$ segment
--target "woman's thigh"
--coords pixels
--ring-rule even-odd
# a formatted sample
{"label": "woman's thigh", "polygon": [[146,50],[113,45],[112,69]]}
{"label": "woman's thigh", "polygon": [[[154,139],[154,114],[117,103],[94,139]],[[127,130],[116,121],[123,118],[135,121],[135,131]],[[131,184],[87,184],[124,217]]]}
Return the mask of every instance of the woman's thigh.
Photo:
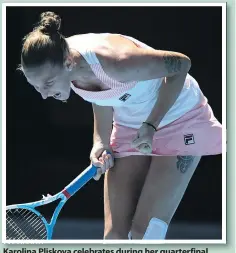
{"label": "woman's thigh", "polygon": [[149,224],[149,221],[153,218],[157,218],[169,224],[185,192],[191,178],[199,162],[201,157],[193,156],[162,156],[158,157],[152,157],[150,166],[136,209],[132,226],[132,235],[133,239],[142,239]]}
{"label": "woman's thigh", "polygon": [[149,168],[150,167],[151,157],[145,156],[128,156],[130,157],[119,158],[115,160],[115,165],[112,169],[108,170],[105,174],[104,183],[104,208],[105,216],[104,239],[128,239],[128,233],[130,230],[133,217],[143,184]]}

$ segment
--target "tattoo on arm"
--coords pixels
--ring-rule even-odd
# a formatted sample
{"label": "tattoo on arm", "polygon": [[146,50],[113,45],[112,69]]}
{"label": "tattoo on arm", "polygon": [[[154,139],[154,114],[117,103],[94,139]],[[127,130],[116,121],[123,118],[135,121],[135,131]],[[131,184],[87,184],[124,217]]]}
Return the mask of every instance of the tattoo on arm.
{"label": "tattoo on arm", "polygon": [[194,156],[177,156],[177,168],[181,173],[185,173],[189,168],[192,164],[194,160]]}
{"label": "tattoo on arm", "polygon": [[163,57],[165,64],[166,70],[167,68],[168,73],[172,73],[179,72],[181,69],[181,64],[182,66],[181,59],[179,56],[177,56],[170,52],[166,53],[165,54]]}

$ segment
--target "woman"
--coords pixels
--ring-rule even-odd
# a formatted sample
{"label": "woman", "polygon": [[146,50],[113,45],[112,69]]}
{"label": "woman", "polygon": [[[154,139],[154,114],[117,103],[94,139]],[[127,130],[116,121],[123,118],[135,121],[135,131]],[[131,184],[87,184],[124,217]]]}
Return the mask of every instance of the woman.
{"label": "woman", "polygon": [[28,81],[42,95],[43,99],[50,97],[63,101],[69,98],[71,89],[85,100],[92,103],[94,115],[94,142],[90,157],[93,164],[100,168],[95,179],[98,180],[102,173],[105,173],[104,186],[104,200],[105,220],[104,239],[164,239],[170,222],[184,194],[190,180],[202,156],[222,153],[221,140],[222,127],[215,117],[205,97],[201,91],[196,80],[188,74],[192,62],[186,55],[175,52],[156,50],[133,38],[117,34],[85,34],[64,38],[59,31],[61,21],[59,16],[51,12],[41,13],[41,20],[31,33],[24,38],[21,56],[21,69]]}

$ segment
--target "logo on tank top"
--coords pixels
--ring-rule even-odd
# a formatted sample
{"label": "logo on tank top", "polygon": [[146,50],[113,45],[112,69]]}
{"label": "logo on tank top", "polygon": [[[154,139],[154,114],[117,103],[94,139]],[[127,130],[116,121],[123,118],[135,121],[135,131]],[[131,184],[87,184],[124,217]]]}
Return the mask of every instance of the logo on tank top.
{"label": "logo on tank top", "polygon": [[126,93],[120,97],[119,100],[120,100],[124,102],[130,97],[131,97],[131,95],[127,93]]}
{"label": "logo on tank top", "polygon": [[192,134],[187,134],[189,135],[184,135],[184,139],[185,145],[188,145],[195,144],[194,137],[194,135]]}

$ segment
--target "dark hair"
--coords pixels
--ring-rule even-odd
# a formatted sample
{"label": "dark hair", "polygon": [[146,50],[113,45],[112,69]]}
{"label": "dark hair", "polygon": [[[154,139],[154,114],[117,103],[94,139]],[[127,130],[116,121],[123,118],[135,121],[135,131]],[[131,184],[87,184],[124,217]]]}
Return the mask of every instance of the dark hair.
{"label": "dark hair", "polygon": [[61,18],[56,14],[52,12],[45,12],[40,15],[40,20],[33,30],[32,32],[31,32],[23,38],[23,44],[21,54],[21,64],[22,64],[21,68],[24,67],[28,68],[40,66],[46,62],[49,62],[53,64],[57,64],[62,66],[65,58],[66,52],[68,52],[68,46],[66,41],[63,35],[59,31],[61,23]]}

